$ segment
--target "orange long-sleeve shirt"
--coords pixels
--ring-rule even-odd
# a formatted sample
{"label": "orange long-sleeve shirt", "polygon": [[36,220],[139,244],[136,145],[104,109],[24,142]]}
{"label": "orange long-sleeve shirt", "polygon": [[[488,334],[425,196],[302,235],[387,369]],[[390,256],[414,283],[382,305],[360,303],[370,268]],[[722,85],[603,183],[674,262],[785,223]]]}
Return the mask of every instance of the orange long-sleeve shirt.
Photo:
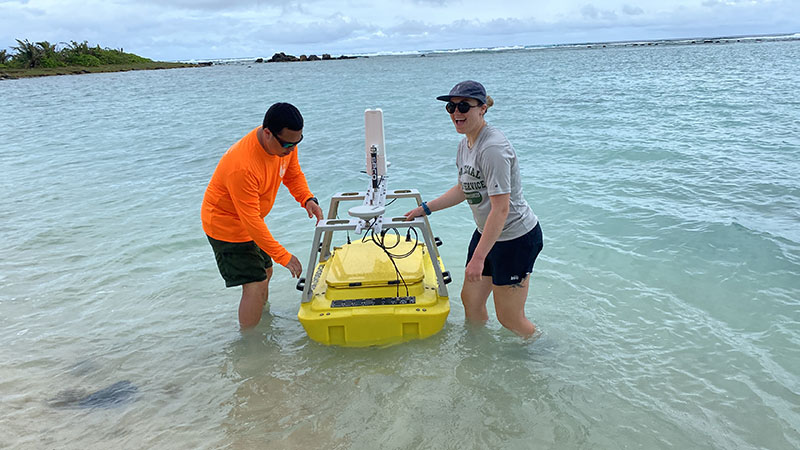
{"label": "orange long-sleeve shirt", "polygon": [[284,157],[268,154],[256,138],[261,127],[257,127],[228,149],[219,162],[205,192],[201,210],[202,225],[206,234],[215,239],[230,242],[246,242],[252,240],[274,260],[285,267],[292,255],[273,238],[263,219],[271,210],[281,183],[287,187],[291,195],[302,205],[313,196],[298,162],[297,149]]}

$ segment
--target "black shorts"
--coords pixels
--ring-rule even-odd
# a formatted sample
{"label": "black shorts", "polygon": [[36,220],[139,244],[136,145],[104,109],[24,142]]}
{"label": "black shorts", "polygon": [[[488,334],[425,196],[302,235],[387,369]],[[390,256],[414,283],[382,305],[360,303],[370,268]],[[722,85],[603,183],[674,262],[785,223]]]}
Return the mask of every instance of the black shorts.
{"label": "black shorts", "polygon": [[[482,272],[482,276],[492,276],[492,284],[500,286],[517,284],[524,280],[526,276],[532,273],[534,262],[543,248],[543,239],[540,225],[538,223],[531,231],[520,237],[507,241],[499,241],[495,243],[486,258]],[[481,235],[476,229],[469,245],[467,260],[468,264],[480,239]]]}
{"label": "black shorts", "polygon": [[272,267],[273,263],[269,255],[256,245],[254,241],[235,243],[217,240],[207,236],[214,252],[217,265],[221,275],[225,281],[227,287],[239,286],[247,283],[264,281],[266,277],[266,269]]}

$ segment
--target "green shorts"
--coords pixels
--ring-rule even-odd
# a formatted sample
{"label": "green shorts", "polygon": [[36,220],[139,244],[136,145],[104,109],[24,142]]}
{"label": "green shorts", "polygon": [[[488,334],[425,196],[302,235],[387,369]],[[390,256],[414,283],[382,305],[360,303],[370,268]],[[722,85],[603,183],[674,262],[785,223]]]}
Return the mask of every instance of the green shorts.
{"label": "green shorts", "polygon": [[252,241],[237,243],[222,241],[207,236],[215,255],[216,262],[221,275],[225,281],[227,287],[237,286],[253,282],[260,282],[266,280],[266,269],[273,266],[272,258]]}

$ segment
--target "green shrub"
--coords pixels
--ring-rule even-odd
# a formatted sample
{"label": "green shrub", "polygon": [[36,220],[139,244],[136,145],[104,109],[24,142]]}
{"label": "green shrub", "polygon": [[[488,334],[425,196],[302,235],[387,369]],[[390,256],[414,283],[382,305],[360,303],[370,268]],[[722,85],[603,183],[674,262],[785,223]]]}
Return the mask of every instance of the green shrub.
{"label": "green shrub", "polygon": [[123,52],[119,50],[105,49],[94,49],[93,52],[103,64],[127,64],[149,62],[152,61],[137,55]]}
{"label": "green shrub", "polygon": [[100,66],[102,63],[98,58],[92,55],[86,54],[76,54],[71,56],[67,59],[67,63],[71,65],[90,67]]}
{"label": "green shrub", "polygon": [[51,68],[60,67],[66,65],[53,56],[48,56],[41,59],[39,67],[47,68]]}

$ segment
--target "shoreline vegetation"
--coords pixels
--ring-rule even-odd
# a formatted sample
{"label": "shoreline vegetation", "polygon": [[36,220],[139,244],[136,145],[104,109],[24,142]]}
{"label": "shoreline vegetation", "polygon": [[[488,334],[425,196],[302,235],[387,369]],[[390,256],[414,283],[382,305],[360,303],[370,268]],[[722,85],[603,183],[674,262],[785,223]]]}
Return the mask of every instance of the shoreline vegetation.
{"label": "shoreline vegetation", "polygon": [[11,54],[5,49],[0,49],[0,80],[59,75],[111,72],[119,72],[135,70],[148,70],[191,67],[198,67],[198,64],[178,62],[165,62],[155,61],[130,53],[126,53],[121,49],[102,48],[98,45],[89,47],[87,40],[81,43],[73,41],[67,44],[52,44],[47,41],[33,42],[17,39],[17,46],[10,47],[15,53]]}

